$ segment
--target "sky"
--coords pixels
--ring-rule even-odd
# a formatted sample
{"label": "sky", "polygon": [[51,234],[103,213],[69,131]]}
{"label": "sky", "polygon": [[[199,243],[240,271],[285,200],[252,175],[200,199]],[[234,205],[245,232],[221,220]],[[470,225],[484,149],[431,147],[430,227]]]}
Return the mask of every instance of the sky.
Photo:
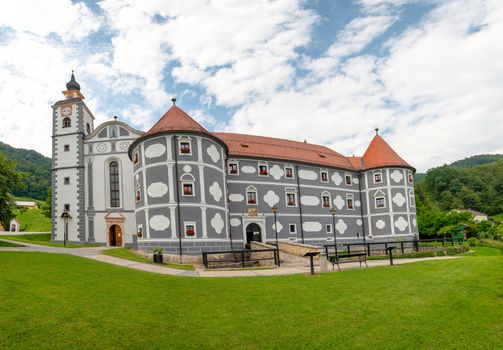
{"label": "sky", "polygon": [[50,0],[0,1],[0,141],[21,148],[34,149],[50,157],[52,104],[63,98],[62,92],[73,68],[87,104],[95,116],[97,125],[116,116],[137,129],[146,131],[171,107],[171,97],[176,97],[178,106],[211,131],[226,131],[284,138],[325,145],[345,155],[362,155],[378,127],[385,140],[407,161],[421,171],[476,154],[503,153],[503,2],[499,0],[329,0],[308,1],[294,0],[112,0],[90,1]]}

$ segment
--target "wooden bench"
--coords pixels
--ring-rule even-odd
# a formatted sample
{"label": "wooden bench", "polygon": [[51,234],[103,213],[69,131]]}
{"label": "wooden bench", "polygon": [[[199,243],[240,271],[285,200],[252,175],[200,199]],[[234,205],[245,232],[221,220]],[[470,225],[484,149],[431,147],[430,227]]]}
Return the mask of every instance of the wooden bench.
{"label": "wooden bench", "polygon": [[362,262],[365,263],[365,266],[368,267],[366,260],[367,254],[365,253],[349,253],[351,254],[343,253],[335,253],[331,254],[327,254],[327,258],[333,265],[333,269],[335,269],[335,265],[339,266],[338,267],[339,272],[340,271],[340,267],[339,265],[344,263],[359,262],[361,268],[362,266]]}

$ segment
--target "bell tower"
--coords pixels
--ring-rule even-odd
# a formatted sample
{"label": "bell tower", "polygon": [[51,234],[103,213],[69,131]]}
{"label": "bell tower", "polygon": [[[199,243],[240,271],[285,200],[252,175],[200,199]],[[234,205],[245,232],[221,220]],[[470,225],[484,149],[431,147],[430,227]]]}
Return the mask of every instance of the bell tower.
{"label": "bell tower", "polygon": [[85,231],[85,191],[84,139],[93,129],[94,118],[83,101],[85,98],[80,91],[80,85],[76,82],[73,70],[70,80],[66,85],[66,89],[63,93],[64,99],[57,102],[52,106],[53,110],[52,157],[52,241],[82,243],[86,242]]}

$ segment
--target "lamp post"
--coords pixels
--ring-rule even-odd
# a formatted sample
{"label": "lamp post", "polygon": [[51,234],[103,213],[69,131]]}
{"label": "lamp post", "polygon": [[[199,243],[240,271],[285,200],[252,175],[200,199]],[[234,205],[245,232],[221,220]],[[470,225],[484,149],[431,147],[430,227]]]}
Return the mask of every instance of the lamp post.
{"label": "lamp post", "polygon": [[336,256],[337,258],[337,243],[336,236],[335,219],[336,209],[334,208],[333,207],[330,211],[331,214],[333,219],[333,224],[332,229],[334,237],[335,257]]}
{"label": "lamp post", "polygon": [[68,220],[72,218],[68,212],[69,211],[64,210],[61,216],[64,220],[64,245],[66,248],[66,243],[68,239]]}
{"label": "lamp post", "polygon": [[280,263],[279,246],[278,238],[277,225],[277,214],[278,208],[275,206],[274,205],[271,209],[274,215],[274,219],[275,235],[277,251],[278,267],[280,267]]}

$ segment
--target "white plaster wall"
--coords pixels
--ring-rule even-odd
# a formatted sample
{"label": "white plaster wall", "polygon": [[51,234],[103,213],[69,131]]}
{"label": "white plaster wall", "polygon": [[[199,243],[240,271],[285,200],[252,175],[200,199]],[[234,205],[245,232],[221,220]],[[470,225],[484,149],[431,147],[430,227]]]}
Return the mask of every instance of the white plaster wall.
{"label": "white plaster wall", "polygon": [[[68,221],[68,240],[73,241],[78,241],[77,222],[77,180],[76,182],[77,174],[76,169],[61,169],[57,171],[57,212],[59,217],[64,209],[64,204],[70,204],[70,214],[73,218]],[[58,225],[56,240],[63,240],[64,230],[64,220],[60,218],[57,219]],[[64,181],[64,177],[70,177],[70,185],[63,185]]]}
{"label": "white plaster wall", "polygon": [[[67,135],[59,136],[56,139],[57,154],[56,155],[56,167],[63,167],[76,166],[77,156],[77,149],[78,139],[76,134],[71,135]],[[64,152],[64,145],[69,145],[70,147],[69,152]]]}

